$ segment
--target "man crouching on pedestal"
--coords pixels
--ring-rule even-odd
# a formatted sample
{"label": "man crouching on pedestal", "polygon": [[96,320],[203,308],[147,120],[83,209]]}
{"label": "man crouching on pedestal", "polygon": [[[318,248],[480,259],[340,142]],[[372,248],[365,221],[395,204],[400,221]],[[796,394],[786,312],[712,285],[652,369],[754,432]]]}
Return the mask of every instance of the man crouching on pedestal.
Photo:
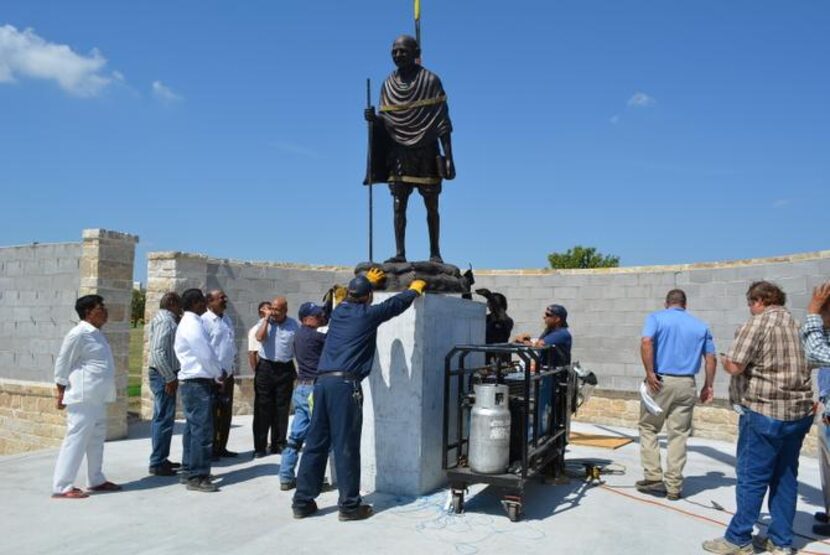
{"label": "man crouching on pedestal", "polygon": [[367,182],[388,182],[393,199],[396,255],[385,262],[393,263],[406,261],[405,246],[406,211],[409,197],[416,186],[426,206],[430,244],[430,261],[442,263],[439,245],[440,228],[439,201],[443,179],[452,180],[456,174],[452,153],[451,140],[452,125],[449,116],[445,93],[440,78],[417,63],[421,53],[417,40],[404,34],[395,40],[392,47],[392,57],[397,69],[384,82],[381,92],[379,116],[372,107],[365,109],[365,120],[375,123],[379,120],[382,125],[375,125],[372,153],[372,165]]}

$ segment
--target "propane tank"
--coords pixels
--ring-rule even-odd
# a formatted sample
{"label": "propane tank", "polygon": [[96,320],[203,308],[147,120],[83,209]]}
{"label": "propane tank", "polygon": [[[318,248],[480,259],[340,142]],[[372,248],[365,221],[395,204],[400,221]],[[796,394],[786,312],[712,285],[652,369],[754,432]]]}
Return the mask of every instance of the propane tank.
{"label": "propane tank", "polygon": [[505,385],[487,384],[478,384],[474,386],[475,392],[475,403],[471,413],[471,417],[468,459],[470,469],[475,472],[485,474],[496,474],[505,472],[509,464],[510,430],[511,417],[508,408],[509,387]]}

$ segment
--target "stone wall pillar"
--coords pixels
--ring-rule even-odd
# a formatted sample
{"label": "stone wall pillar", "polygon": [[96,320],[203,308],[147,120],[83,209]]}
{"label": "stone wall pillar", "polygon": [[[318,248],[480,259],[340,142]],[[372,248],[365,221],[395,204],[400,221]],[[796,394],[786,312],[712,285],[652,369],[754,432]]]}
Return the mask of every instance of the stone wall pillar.
{"label": "stone wall pillar", "polygon": [[79,296],[94,294],[102,295],[109,310],[109,319],[103,330],[111,346],[116,368],[116,401],[108,406],[107,439],[119,439],[127,436],[127,417],[128,401],[127,396],[130,320],[135,247],[138,240],[137,236],[100,229],[83,230]]}
{"label": "stone wall pillar", "polygon": [[159,309],[159,304],[163,295],[171,290],[180,294],[189,288],[200,288],[204,289],[207,278],[207,270],[208,260],[205,256],[172,252],[154,252],[148,254],[148,268],[145,313],[145,326],[141,397],[141,418],[148,420],[152,418],[153,408],[153,396],[150,389],[147,370],[149,356],[147,350],[149,346],[149,323]]}

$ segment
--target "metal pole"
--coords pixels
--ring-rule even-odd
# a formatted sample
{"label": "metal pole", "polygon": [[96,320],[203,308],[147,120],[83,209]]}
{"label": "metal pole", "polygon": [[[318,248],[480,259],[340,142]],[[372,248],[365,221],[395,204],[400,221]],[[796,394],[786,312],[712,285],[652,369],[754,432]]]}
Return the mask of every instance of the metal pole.
{"label": "metal pole", "polygon": [[[373,132],[374,122],[369,121],[368,124],[368,143],[367,166],[367,184],[369,189],[368,193],[369,213],[368,247],[369,261],[373,263],[373,188],[372,184],[373,176],[373,162],[372,158],[373,140]],[[366,92],[367,108],[371,108],[371,82],[369,77],[366,81]]]}

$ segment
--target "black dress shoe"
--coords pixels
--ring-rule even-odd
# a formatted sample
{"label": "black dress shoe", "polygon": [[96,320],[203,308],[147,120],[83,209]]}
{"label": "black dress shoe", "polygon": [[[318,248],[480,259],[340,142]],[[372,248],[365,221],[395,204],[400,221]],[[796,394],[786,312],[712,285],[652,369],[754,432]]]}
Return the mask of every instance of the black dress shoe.
{"label": "black dress shoe", "polygon": [[822,536],[830,536],[830,524],[825,523],[823,524],[816,524],[812,526],[812,530],[814,534]]}
{"label": "black dress shoe", "polygon": [[253,454],[253,458],[255,459],[262,458],[266,456],[266,452],[262,451],[255,451]]}
{"label": "black dress shoe", "polygon": [[828,515],[826,512],[817,512],[815,513],[814,514],[814,519],[819,522],[823,523],[827,523],[830,522],[830,518],[829,520]]}
{"label": "black dress shoe", "polygon": [[171,467],[173,469],[177,470],[181,468],[182,464],[178,462],[172,462],[166,459],[165,463]]}
{"label": "black dress shoe", "polygon": [[296,519],[301,519],[309,516],[317,512],[318,508],[315,501],[311,501],[308,505],[300,507],[292,507],[293,517]]}
{"label": "black dress shoe", "polygon": [[226,449],[219,453],[220,458],[221,457],[230,458],[237,457],[238,453]]}
{"label": "black dress shoe", "polygon": [[175,476],[176,472],[173,468],[168,465],[161,465],[159,466],[153,466],[149,467],[149,474],[157,476]]}
{"label": "black dress shoe", "polygon": [[347,512],[339,511],[339,521],[352,521],[363,520],[371,517],[374,513],[372,505],[361,505],[355,510]]}

